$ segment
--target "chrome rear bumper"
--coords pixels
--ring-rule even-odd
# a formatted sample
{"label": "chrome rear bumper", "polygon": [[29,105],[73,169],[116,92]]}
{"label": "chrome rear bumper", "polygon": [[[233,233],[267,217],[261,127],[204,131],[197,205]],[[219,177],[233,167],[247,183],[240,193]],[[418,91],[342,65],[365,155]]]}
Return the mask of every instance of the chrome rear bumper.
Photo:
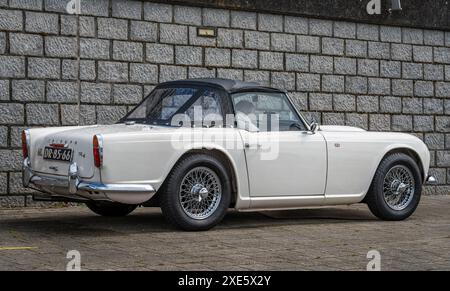
{"label": "chrome rear bumper", "polygon": [[437,180],[434,176],[430,175],[428,175],[426,179],[425,184],[429,185],[433,185],[437,184]]}
{"label": "chrome rear bumper", "polygon": [[139,204],[147,201],[157,192],[151,184],[105,184],[97,182],[90,182],[80,180],[76,163],[70,165],[67,177],[59,176],[49,176],[36,173],[31,169],[29,160],[28,158],[23,161],[22,174],[24,187],[28,187],[32,185],[41,190],[57,196],[61,196],[85,199],[100,200],[106,200],[123,203],[132,204]]}

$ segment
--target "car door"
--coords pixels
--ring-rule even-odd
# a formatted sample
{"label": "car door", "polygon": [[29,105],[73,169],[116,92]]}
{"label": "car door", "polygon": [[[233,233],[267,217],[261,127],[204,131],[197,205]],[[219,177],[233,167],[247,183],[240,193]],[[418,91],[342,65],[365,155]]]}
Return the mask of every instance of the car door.
{"label": "car door", "polygon": [[232,98],[235,109],[237,126],[244,143],[244,150],[247,163],[250,193],[251,197],[289,196],[312,195],[324,195],[326,183],[327,164],[326,143],[321,133],[313,133],[308,130],[285,94],[277,92],[246,92],[232,94]]}

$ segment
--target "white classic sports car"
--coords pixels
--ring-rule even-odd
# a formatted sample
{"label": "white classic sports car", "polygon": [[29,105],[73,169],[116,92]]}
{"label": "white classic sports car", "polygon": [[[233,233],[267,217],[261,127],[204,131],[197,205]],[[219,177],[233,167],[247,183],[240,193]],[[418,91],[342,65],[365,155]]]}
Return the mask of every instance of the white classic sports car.
{"label": "white classic sports car", "polygon": [[177,227],[187,230],[206,230],[220,222],[229,208],[245,211],[284,209],[365,202],[377,217],[388,220],[401,220],[410,216],[418,206],[423,183],[435,183],[435,178],[428,175],[430,155],[426,145],[417,137],[405,133],[369,132],[356,127],[338,126],[319,126],[315,123],[308,123],[295,108],[286,92],[252,83],[221,79],[193,79],[161,83],[147,97],[116,124],[71,127],[35,128],[23,131],[23,185],[41,191],[33,197],[37,200],[83,202],[95,213],[106,216],[120,216],[130,214],[137,206],[160,206],[165,217]]}

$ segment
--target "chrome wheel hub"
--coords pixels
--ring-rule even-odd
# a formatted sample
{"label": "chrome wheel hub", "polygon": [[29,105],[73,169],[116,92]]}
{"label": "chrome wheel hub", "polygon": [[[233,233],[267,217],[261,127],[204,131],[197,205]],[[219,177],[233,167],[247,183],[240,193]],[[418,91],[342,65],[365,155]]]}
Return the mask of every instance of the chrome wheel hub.
{"label": "chrome wheel hub", "polygon": [[203,201],[202,200],[207,198],[210,191],[201,184],[195,184],[191,189],[191,193],[192,197],[197,197],[199,203],[200,202]]}
{"label": "chrome wheel hub", "polygon": [[415,191],[415,182],[414,177],[410,169],[402,165],[398,165],[391,168],[386,175],[384,179],[383,190],[383,196],[385,201],[390,208],[394,210],[402,210],[406,208],[411,202],[413,198]]}
{"label": "chrome wheel hub", "polygon": [[393,195],[400,195],[404,193],[407,190],[408,186],[408,185],[404,183],[397,179],[391,183],[391,191]]}
{"label": "chrome wheel hub", "polygon": [[183,178],[180,186],[179,197],[182,208],[186,215],[194,219],[199,219],[197,220],[205,219],[212,215],[217,208],[220,202],[222,193],[220,180],[215,172],[208,168],[204,167],[196,167],[189,171]]}

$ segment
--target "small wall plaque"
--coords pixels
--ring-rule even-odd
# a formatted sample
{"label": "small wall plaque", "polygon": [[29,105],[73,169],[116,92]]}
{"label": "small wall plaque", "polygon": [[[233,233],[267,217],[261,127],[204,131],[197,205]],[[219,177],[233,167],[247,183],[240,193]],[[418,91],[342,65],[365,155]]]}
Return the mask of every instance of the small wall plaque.
{"label": "small wall plaque", "polygon": [[204,37],[216,37],[216,30],[215,28],[205,27],[198,27],[197,30],[197,36]]}

